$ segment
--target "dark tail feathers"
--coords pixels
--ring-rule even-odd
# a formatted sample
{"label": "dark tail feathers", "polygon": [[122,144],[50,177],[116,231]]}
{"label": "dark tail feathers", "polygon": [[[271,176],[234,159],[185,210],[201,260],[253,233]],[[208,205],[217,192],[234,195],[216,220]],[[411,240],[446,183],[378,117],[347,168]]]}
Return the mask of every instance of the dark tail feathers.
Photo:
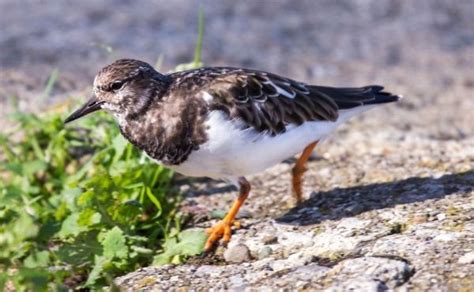
{"label": "dark tail feathers", "polygon": [[330,97],[337,105],[339,109],[348,109],[364,105],[368,105],[386,103],[398,101],[402,96],[390,94],[389,92],[383,91],[384,87],[377,85],[372,85],[359,88],[338,88],[334,87],[312,86],[312,89],[318,91],[323,94]]}

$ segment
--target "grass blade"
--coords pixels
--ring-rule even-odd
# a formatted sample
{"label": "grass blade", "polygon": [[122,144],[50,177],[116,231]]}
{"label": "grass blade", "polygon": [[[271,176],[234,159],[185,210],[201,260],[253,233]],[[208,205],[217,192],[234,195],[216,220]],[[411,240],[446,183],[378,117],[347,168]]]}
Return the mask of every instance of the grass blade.
{"label": "grass blade", "polygon": [[45,88],[42,95],[43,98],[50,96],[51,93],[53,88],[57,81],[59,76],[59,71],[56,67],[55,69],[53,69],[49,77]]}
{"label": "grass blade", "polygon": [[195,67],[199,67],[202,66],[201,59],[202,61],[202,45],[204,33],[204,14],[202,6],[201,5],[199,9],[198,20],[198,37],[194,55],[194,60],[193,62]]}

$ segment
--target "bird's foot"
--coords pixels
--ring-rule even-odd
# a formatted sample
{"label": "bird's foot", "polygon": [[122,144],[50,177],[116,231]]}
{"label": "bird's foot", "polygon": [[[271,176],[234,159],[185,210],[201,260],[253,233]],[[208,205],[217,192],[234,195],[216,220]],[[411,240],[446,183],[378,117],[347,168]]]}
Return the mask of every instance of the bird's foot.
{"label": "bird's foot", "polygon": [[229,220],[228,220],[224,219],[220,221],[210,228],[206,229],[206,233],[209,235],[205,245],[204,250],[207,251],[211,250],[214,245],[218,240],[222,238],[223,239],[223,243],[226,244],[230,241],[231,237],[231,228],[234,223]]}
{"label": "bird's foot", "polygon": [[[250,189],[250,185],[244,177],[240,177],[238,181],[240,186],[240,193],[238,197],[234,202],[232,206],[227,214],[224,219],[220,221],[212,227],[206,230],[206,233],[209,235],[204,248],[206,252],[210,251],[214,245],[218,241],[222,238],[225,245],[230,241],[231,235],[231,228],[235,221],[234,220],[240,208],[248,196]],[[237,224],[238,227],[241,224]]]}

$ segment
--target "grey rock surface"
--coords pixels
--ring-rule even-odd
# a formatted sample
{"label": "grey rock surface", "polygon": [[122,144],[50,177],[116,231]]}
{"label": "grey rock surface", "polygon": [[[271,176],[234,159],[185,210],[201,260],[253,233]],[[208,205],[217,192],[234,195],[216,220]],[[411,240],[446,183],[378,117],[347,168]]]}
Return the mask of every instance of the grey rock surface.
{"label": "grey rock surface", "polygon": [[[401,102],[370,111],[344,125],[329,140],[320,143],[305,175],[304,192],[307,198],[301,206],[295,207],[290,192],[291,161],[284,162],[260,174],[248,178],[252,185],[251,195],[241,211],[242,228],[235,231],[230,245],[242,244],[249,248],[249,256],[240,264],[226,263],[222,252],[177,266],[147,267],[115,279],[123,291],[187,290],[200,290],[271,291],[275,290],[382,291],[388,289],[398,291],[470,291],[474,284],[474,2],[470,0],[448,1],[410,1],[388,0],[351,1],[341,0],[309,1],[268,0],[264,1],[203,1],[206,18],[206,33],[203,52],[205,65],[226,65],[250,67],[268,70],[310,83],[342,86],[385,85],[388,90],[406,96]],[[118,57],[136,57],[154,64],[160,53],[164,55],[163,71],[191,60],[195,43],[197,1],[129,1],[56,1],[53,6],[37,0],[20,1],[4,0],[0,2],[0,11],[7,11],[0,19],[0,103],[0,129],[8,127],[3,118],[16,105],[23,111],[44,109],[69,96],[88,96],[93,75],[100,67]],[[180,186],[186,195],[183,210],[188,204],[209,213],[214,210],[227,211],[236,193],[223,183],[196,179],[192,184]],[[52,68],[59,68],[60,75],[50,97],[40,98]],[[215,219],[196,222],[195,226],[204,228],[216,223]],[[107,46],[114,48],[112,54],[103,49]]]}
{"label": "grey rock surface", "polygon": [[[136,287],[144,275],[151,275],[157,282],[145,288],[150,290],[169,287],[163,280],[175,274],[181,279],[178,286],[198,289],[209,289],[261,291],[279,289],[346,291],[352,289],[356,291],[412,290],[431,291],[456,291],[474,288],[474,267],[471,254],[474,250],[474,135],[468,135],[462,139],[443,139],[427,134],[437,126],[423,120],[424,127],[408,131],[399,125],[400,116],[405,117],[407,108],[388,107],[373,111],[341,128],[330,141],[324,143],[317,149],[318,157],[309,163],[305,183],[306,201],[300,206],[294,207],[290,193],[291,163],[282,163],[263,173],[250,178],[253,187],[251,196],[243,208],[252,216],[241,220],[242,228],[235,231],[231,243],[244,243],[249,249],[253,259],[238,265],[232,264],[216,265],[206,279],[195,276],[192,271],[201,267],[199,262],[182,266],[150,267],[116,279],[116,283],[126,290]],[[196,205],[203,208],[225,210],[235,197],[235,192],[225,188],[223,183],[207,181],[196,181],[187,192],[186,204]],[[421,107],[409,112],[422,120],[429,114]],[[462,116],[453,102],[453,107],[444,106],[443,110]],[[453,100],[468,95],[468,90],[460,89],[460,95],[449,95]],[[217,221],[212,220],[196,224],[205,229]],[[214,262],[224,261],[218,253],[211,257]],[[385,127],[377,129],[377,123],[382,121]]]}
{"label": "grey rock surface", "polygon": [[357,283],[362,279],[366,279],[362,282],[369,282],[373,281],[382,284],[387,287],[393,289],[403,284],[413,275],[414,271],[413,267],[408,263],[400,258],[400,259],[367,256],[359,258],[345,260],[336,265],[331,272],[335,275],[333,279],[346,283]]}
{"label": "grey rock surface", "polygon": [[355,278],[346,280],[340,283],[336,286],[324,290],[333,292],[354,291],[361,291],[374,292],[387,291],[388,289],[384,284],[384,283],[378,280],[372,279],[368,279],[364,277]]}

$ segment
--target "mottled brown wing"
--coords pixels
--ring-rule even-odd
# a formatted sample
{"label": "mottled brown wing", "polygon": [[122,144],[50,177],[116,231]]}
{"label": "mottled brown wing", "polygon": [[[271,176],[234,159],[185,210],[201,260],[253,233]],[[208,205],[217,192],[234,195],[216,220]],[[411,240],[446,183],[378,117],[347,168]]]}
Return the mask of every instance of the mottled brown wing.
{"label": "mottled brown wing", "polygon": [[273,135],[284,132],[289,124],[299,125],[307,121],[321,120],[326,121],[335,121],[338,116],[338,106],[332,98],[322,92],[313,89],[305,84],[270,73],[242,69],[226,70],[224,74],[211,73],[213,77],[204,88],[213,98],[210,104],[211,109],[218,109],[224,111],[232,118],[239,118],[247,125],[260,132],[267,131]]}

